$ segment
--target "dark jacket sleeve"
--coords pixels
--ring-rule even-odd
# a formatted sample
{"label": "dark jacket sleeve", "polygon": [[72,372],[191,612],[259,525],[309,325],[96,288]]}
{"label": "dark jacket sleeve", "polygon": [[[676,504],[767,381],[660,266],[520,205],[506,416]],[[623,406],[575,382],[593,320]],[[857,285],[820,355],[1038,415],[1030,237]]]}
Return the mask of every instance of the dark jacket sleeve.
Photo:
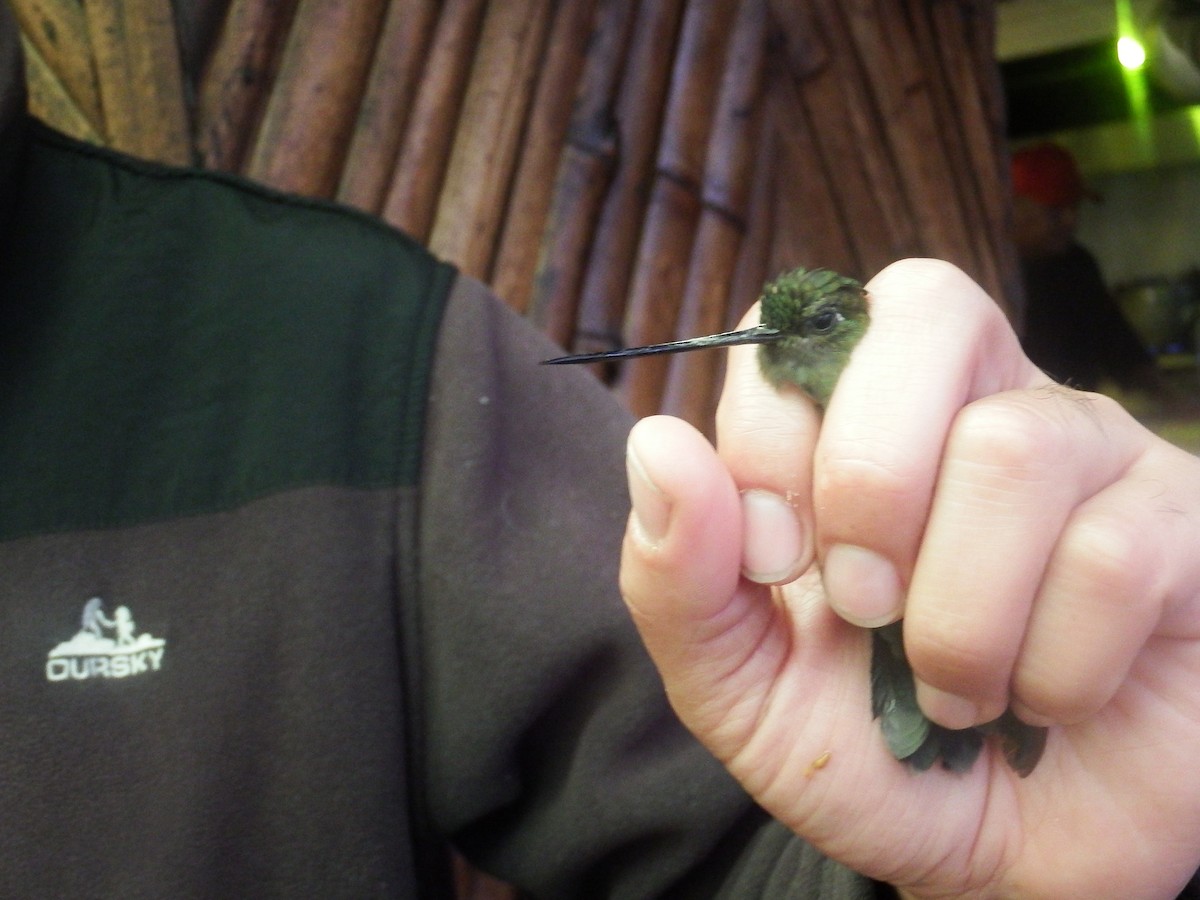
{"label": "dark jacket sleeve", "polygon": [[556,349],[472,280],[458,279],[443,323],[432,391],[420,498],[419,565],[420,606],[417,623],[419,764],[428,817],[475,864],[537,897],[871,897],[870,882],[825,859],[763,813],[675,718],[616,589],[620,541],[628,508],[622,453],[631,420],[587,371],[537,366]]}

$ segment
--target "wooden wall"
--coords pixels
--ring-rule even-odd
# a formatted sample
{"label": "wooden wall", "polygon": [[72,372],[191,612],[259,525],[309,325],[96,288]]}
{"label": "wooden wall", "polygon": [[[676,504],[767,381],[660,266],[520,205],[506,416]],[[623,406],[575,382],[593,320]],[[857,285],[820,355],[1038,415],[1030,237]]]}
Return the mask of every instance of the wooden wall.
{"label": "wooden wall", "polygon": [[[274,0],[136,0],[13,0],[25,34],[33,111],[67,132],[147,157],[237,172],[285,190],[340,200],[380,215],[479,279],[566,347],[587,351],[690,336],[733,326],[765,280],[787,267],[824,265],[864,278],[903,255],[935,255],[957,262],[1004,302],[1016,297],[1014,259],[1007,240],[1007,173],[990,1],[982,0]],[[708,427],[723,354],[704,353],[637,361],[601,374],[638,415],[667,410]]]}

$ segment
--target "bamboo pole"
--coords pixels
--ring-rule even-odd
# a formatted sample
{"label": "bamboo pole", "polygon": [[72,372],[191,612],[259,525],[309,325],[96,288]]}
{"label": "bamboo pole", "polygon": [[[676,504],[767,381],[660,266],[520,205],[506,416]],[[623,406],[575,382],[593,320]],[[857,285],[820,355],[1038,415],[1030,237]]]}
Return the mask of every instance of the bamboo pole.
{"label": "bamboo pole", "polygon": [[539,256],[540,243],[553,200],[555,175],[565,144],[575,96],[588,47],[596,0],[577,0],[558,5],[540,72],[528,124],[521,142],[517,171],[507,205],[489,281],[494,291],[519,313],[526,313],[533,291],[533,280]]}
{"label": "bamboo pole", "polygon": [[802,82],[830,65],[830,50],[819,38],[815,31],[808,5],[787,0],[767,0],[768,28],[768,39],[772,57],[779,57],[775,64],[786,68],[798,82]]}
{"label": "bamboo pole", "polygon": [[432,226],[456,124],[485,7],[485,0],[448,0],[439,17],[426,66],[411,114],[411,124],[404,137],[395,170],[390,177],[389,190],[383,208],[383,216],[387,221],[422,241],[427,239]]}
{"label": "bamboo pole", "polygon": [[74,0],[12,0],[12,7],[26,45],[26,55],[33,78],[29,81],[31,100],[54,107],[58,113],[47,112],[48,121],[61,122],[74,135],[90,140],[103,133],[103,118],[86,17],[82,5]]}
{"label": "bamboo pole", "polygon": [[337,192],[338,199],[372,213],[380,212],[385,201],[389,178],[395,167],[401,143],[427,56],[440,6],[439,0],[396,0],[389,5]]}
{"label": "bamboo pole", "polygon": [[[733,271],[736,265],[743,227],[726,218],[706,210],[699,222],[696,243],[683,292],[684,299],[677,333],[682,336],[696,336],[718,332],[725,317]],[[712,399],[716,379],[723,362],[723,353],[705,351],[679,354],[667,360],[667,371],[660,411],[686,420],[703,430],[713,404]]]}
{"label": "bamboo pole", "polygon": [[[839,50],[834,61],[839,92],[847,104],[847,114],[839,118],[810,104],[818,130],[844,125],[846,148],[856,155],[863,172],[868,194],[855,197],[855,204],[847,216],[854,235],[864,232],[858,246],[860,260],[859,277],[867,277],[898,256],[912,255],[921,245],[922,235],[914,214],[914,198],[905,188],[902,161],[896,158],[893,142],[894,126],[872,87],[872,72],[887,70],[887,66],[894,63],[888,43],[878,46],[880,26],[867,0],[856,0],[848,6],[837,0],[812,0],[815,16]],[[878,219],[878,231],[873,235],[866,233],[872,219]],[[917,77],[916,73],[892,73],[892,77]],[[856,186],[848,181],[838,187],[848,191]],[[864,34],[874,39],[863,46],[859,44]],[[892,40],[904,40],[903,34],[889,35]],[[853,24],[860,26],[857,34]]]}
{"label": "bamboo pole", "polygon": [[[977,100],[973,76],[967,56],[959,7],[940,3],[908,7],[908,19],[916,40],[916,50],[926,64],[935,121],[940,132],[946,136],[947,177],[954,191],[965,225],[963,250],[970,253],[963,266],[989,293],[999,288],[999,278],[995,255],[992,249],[992,231],[985,208],[985,191],[979,177],[978,166],[987,164],[988,149],[973,147],[976,136],[969,123],[978,116],[972,106]],[[950,78],[963,79],[959,84],[952,83]],[[943,40],[951,41],[950,45],[942,46]],[[949,20],[943,13],[950,12]]]}
{"label": "bamboo pole", "polygon": [[[760,298],[764,283],[786,266],[772,269],[773,262],[771,258],[772,239],[777,229],[775,213],[777,191],[776,180],[778,173],[776,139],[767,122],[768,106],[764,95],[755,149],[753,168],[753,179],[748,205],[747,228],[744,234],[730,288],[730,301],[727,305],[723,330],[735,330],[749,309]],[[715,398],[711,414],[715,412]],[[764,70],[764,90],[766,84]]]}
{"label": "bamboo pole", "polygon": [[[865,178],[849,125],[836,115],[845,105],[834,57],[839,48],[832,36],[818,27],[811,5],[768,0],[768,43],[772,50],[766,55],[766,124],[763,136],[773,173],[770,192],[755,215],[762,216],[769,206],[772,226],[764,237],[764,277],[770,277],[797,266],[825,266],[856,275],[863,271],[858,249],[859,235],[865,233],[868,240],[879,240],[883,234],[903,234],[905,212],[895,199],[883,198],[886,226],[872,217],[857,229],[842,204],[841,191],[850,190],[859,205]],[[752,286],[756,298],[762,283]]]}
{"label": "bamboo pole", "polygon": [[298,0],[231,0],[218,39],[201,76],[196,115],[196,143],[201,162],[209,168],[232,172],[241,170],[271,88],[295,13]]}
{"label": "bamboo pole", "polygon": [[703,168],[702,193],[706,211],[730,220],[744,230],[748,214],[762,101],[767,34],[765,0],[743,0],[733,24],[727,64],[721,78]]}
{"label": "bamboo pole", "polygon": [[908,199],[909,214],[916,225],[921,251],[952,260],[972,269],[973,257],[966,235],[967,226],[949,173],[953,165],[943,134],[935,117],[926,62],[918,53],[901,3],[878,3],[872,8],[856,3],[851,9],[829,0],[823,0],[832,15],[842,15],[857,57],[861,60],[866,84],[878,109],[875,129],[883,133],[900,179],[900,189]]}
{"label": "bamboo pole", "polygon": [[948,109],[953,112],[964,144],[965,191],[975,211],[979,239],[980,281],[1011,315],[1014,301],[1013,281],[1017,279],[1017,263],[1010,239],[1010,194],[1007,156],[1001,138],[1003,131],[989,107],[988,82],[996,73],[990,53],[984,62],[975,57],[974,32],[992,33],[995,10],[978,4],[939,3],[932,6],[933,41],[942,62],[939,81],[946,90]]}
{"label": "bamboo pole", "polygon": [[111,147],[160,162],[184,166],[192,161],[189,126],[183,98],[182,72],[170,0],[89,0],[85,7],[89,36],[94,55],[101,106],[105,121],[103,129]]}
{"label": "bamboo pole", "polygon": [[[687,274],[687,266],[700,209],[700,201],[695,189],[661,177],[655,183],[648,207],[631,287],[624,334],[626,344],[639,345],[670,340],[674,332]],[[651,356],[624,361],[618,374],[617,387],[623,402],[638,418],[659,412],[669,361],[666,356]]]}
{"label": "bamboo pole", "polygon": [[610,349],[609,341],[622,335],[625,304],[650,183],[675,44],[682,11],[682,0],[640,5],[616,109],[620,162],[600,216],[580,296],[575,349],[584,352],[596,349]]}
{"label": "bamboo pole", "polygon": [[[812,15],[806,20],[815,40],[823,47],[827,64],[802,79],[779,78],[775,89],[797,97],[803,114],[790,111],[776,124],[783,135],[799,131],[801,122],[805,123],[803,134],[796,134],[796,139],[816,150],[822,177],[832,194],[833,217],[825,220],[825,228],[837,226],[841,234],[837,244],[848,246],[852,252],[845,269],[848,274],[860,276],[873,271],[897,255],[909,255],[917,246],[917,239],[898,180],[891,168],[891,161],[854,56],[848,49],[850,38],[825,8],[827,0],[815,0],[805,7]],[[806,158],[781,147],[780,163],[807,169]],[[791,211],[783,209],[779,223],[807,232],[812,230]],[[824,260],[797,260],[795,264],[834,265]],[[805,189],[818,190],[810,180]],[[816,247],[831,243],[817,239]],[[781,181],[782,191],[791,186]]]}
{"label": "bamboo pole", "polygon": [[[657,162],[657,171],[639,245],[626,316],[625,336],[634,344],[653,343],[671,339],[675,330],[700,209],[699,185],[703,175],[715,99],[725,61],[735,5],[721,0],[693,0],[686,11],[675,61]],[[626,403],[637,416],[656,413],[661,402],[669,360],[663,357],[633,360],[623,366],[618,384]]]}
{"label": "bamboo pole", "polygon": [[[720,330],[732,330],[738,327],[747,310],[759,299],[764,282],[777,273],[769,270],[772,239],[776,229],[774,218],[776,159],[775,142],[769,130],[762,126],[756,141],[746,230],[742,237],[729,288],[729,296]],[[685,356],[707,357],[706,367],[709,380],[700,397],[688,397],[688,409],[681,409],[692,423],[715,443],[716,437],[716,417],[728,357],[727,353],[684,354]],[[759,124],[765,126],[765,114]]]}
{"label": "bamboo pole", "polygon": [[775,174],[772,216],[775,226],[771,239],[770,262],[774,272],[799,266],[832,268],[853,275],[863,275],[857,244],[859,232],[848,217],[836,190],[838,180],[854,176],[852,164],[840,169],[834,156],[832,167],[827,152],[818,142],[818,133],[799,85],[777,59],[768,55],[767,74],[769,87],[767,108],[768,136],[774,148]]}
{"label": "bamboo pole", "polygon": [[[576,328],[578,295],[590,242],[595,229],[604,195],[611,181],[612,157],[569,145],[564,152],[533,282],[533,300],[527,314],[538,328],[562,346],[568,346]],[[609,339],[606,346],[617,342]]]}
{"label": "bamboo pole", "polygon": [[96,125],[81,111],[60,80],[58,73],[43,58],[37,46],[22,33],[21,39],[24,55],[27,98],[28,108],[31,114],[61,131],[80,140],[96,144],[104,144],[103,136],[96,130]]}
{"label": "bamboo pole", "polygon": [[194,122],[195,108],[201,74],[216,45],[217,39],[232,0],[190,0],[183,2],[171,1],[176,12],[176,31],[185,86],[185,102]]}
{"label": "bamboo pole", "polygon": [[976,123],[991,136],[993,151],[993,164],[987,171],[993,173],[997,192],[994,196],[997,208],[991,211],[996,230],[994,245],[1001,284],[995,297],[1004,307],[1018,334],[1023,329],[1024,311],[1024,291],[1016,249],[1011,239],[1012,196],[1010,163],[1006,138],[1006,107],[1000,70],[995,57],[997,15],[994,4],[988,0],[963,0],[969,11],[966,44],[971,57],[978,97],[980,122]]}
{"label": "bamboo pole", "polygon": [[656,160],[657,177],[666,177],[694,188],[698,187],[704,175],[717,98],[727,60],[732,27],[737,13],[744,0],[734,3],[723,0],[692,0],[687,5],[673,67],[665,117]]}
{"label": "bamboo pole", "polygon": [[509,0],[489,6],[457,131],[429,243],[432,252],[457,264],[467,274],[484,280],[489,274],[504,202],[512,182],[522,131],[532,97],[538,61],[549,29],[550,0]]}
{"label": "bamboo pole", "polygon": [[[703,205],[694,248],[691,254],[676,338],[716,333],[723,328],[730,300],[730,292],[748,216],[760,122],[763,57],[766,39],[765,0],[743,0],[733,30],[728,58],[713,119],[703,183]],[[714,404],[715,383],[722,357],[720,353],[689,353],[670,357],[662,410],[703,428]]]}
{"label": "bamboo pole", "polygon": [[365,84],[374,46],[384,14],[384,0],[300,0],[273,88],[245,168],[246,175],[282,190],[328,198],[334,193]]}
{"label": "bamboo pole", "polygon": [[[579,315],[579,300],[589,252],[596,234],[601,213],[617,165],[619,139],[615,109],[636,14],[635,0],[603,0],[596,12],[596,22],[581,75],[564,151],[559,163],[526,314],[532,322],[564,347],[571,344]],[[619,341],[619,335],[594,338],[606,348]]]}

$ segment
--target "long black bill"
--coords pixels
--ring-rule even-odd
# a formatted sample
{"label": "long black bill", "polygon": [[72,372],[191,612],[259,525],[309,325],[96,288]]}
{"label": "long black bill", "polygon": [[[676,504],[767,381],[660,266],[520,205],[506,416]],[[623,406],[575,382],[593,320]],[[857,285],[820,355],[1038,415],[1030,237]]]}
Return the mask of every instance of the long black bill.
{"label": "long black bill", "polygon": [[776,329],[759,325],[748,329],[670,342],[617,350],[563,356],[541,361],[546,365],[569,364],[661,354],[684,352],[694,350],[737,345],[769,343],[783,338],[784,334]]}

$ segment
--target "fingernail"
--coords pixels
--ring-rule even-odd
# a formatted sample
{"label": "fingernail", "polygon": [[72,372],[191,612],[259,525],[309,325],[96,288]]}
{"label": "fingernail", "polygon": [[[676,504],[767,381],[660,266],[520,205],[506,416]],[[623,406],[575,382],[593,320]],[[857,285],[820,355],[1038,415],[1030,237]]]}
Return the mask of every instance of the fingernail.
{"label": "fingernail", "polygon": [[632,528],[635,535],[647,547],[656,547],[665,537],[669,523],[670,503],[667,497],[650,479],[632,446],[628,446],[626,458],[629,489],[633,514],[632,519]]}
{"label": "fingernail", "polygon": [[842,617],[853,623],[866,627],[876,627],[889,623],[899,617],[902,598],[899,579],[892,564],[879,554],[861,547],[847,544],[838,544],[830,548],[826,555],[822,571],[823,581],[829,602]]}
{"label": "fingernail", "polygon": [[750,489],[741,494],[744,532],[743,573],[749,580],[764,584],[778,583],[796,574],[804,551],[804,539],[801,526],[794,509],[779,494],[759,489]]}
{"label": "fingernail", "polygon": [[979,707],[972,701],[957,695],[952,694],[918,681],[916,685],[918,704],[927,717],[949,729],[963,729],[979,723]]}

